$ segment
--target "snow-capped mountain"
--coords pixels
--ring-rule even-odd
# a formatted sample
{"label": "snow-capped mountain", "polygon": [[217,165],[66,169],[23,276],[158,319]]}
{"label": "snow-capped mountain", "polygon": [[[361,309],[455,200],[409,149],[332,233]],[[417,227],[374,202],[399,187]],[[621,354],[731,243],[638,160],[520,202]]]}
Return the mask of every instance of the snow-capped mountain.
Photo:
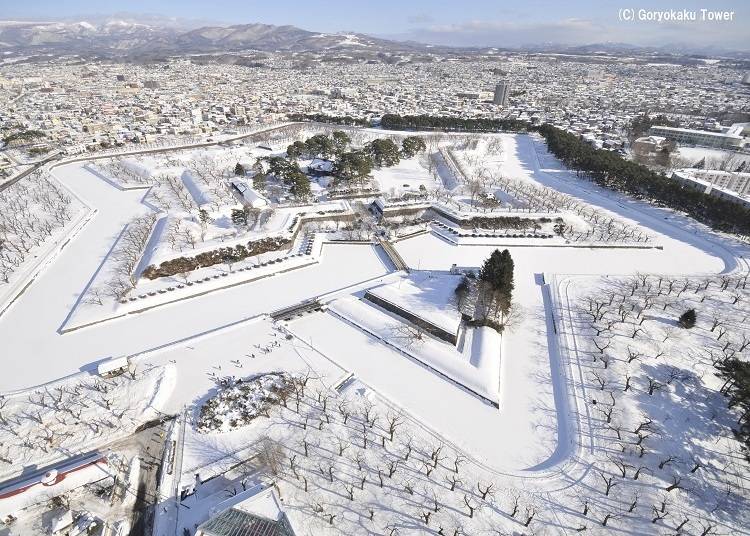
{"label": "snow-capped mountain", "polygon": [[0,21],[0,50],[5,49],[45,52],[92,54],[156,52],[172,53],[183,52],[194,53],[251,49],[269,51],[281,50],[300,51],[387,49],[405,50],[424,47],[413,43],[402,43],[354,33],[318,33],[287,25],[279,26],[258,23],[227,26],[204,26],[192,29],[187,29],[177,24],[154,24],[125,19],[108,19],[100,21],[32,22]]}

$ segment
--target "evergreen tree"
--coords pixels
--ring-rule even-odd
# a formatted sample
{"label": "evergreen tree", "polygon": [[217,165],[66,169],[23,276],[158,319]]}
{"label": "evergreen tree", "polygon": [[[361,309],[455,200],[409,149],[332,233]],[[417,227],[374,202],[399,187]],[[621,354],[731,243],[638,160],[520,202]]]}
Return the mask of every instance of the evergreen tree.
{"label": "evergreen tree", "polygon": [[302,200],[306,199],[311,196],[310,182],[308,178],[305,174],[300,172],[294,175],[291,180],[291,186],[290,190],[293,195],[297,198]]}
{"label": "evergreen tree", "polygon": [[264,191],[266,187],[267,178],[265,173],[256,173],[253,177],[252,182],[253,180],[253,188],[260,192]]}
{"label": "evergreen tree", "polygon": [[246,171],[243,165],[238,162],[235,167],[234,172],[236,176],[244,176]]}
{"label": "evergreen tree", "polygon": [[333,143],[334,154],[339,155],[345,151],[347,147],[351,142],[351,138],[343,131],[334,131],[331,135],[332,145]]}
{"label": "evergreen tree", "polygon": [[232,221],[235,226],[243,226],[247,224],[247,216],[246,212],[242,209],[232,209],[231,216]]}
{"label": "evergreen tree", "polygon": [[405,158],[409,158],[413,157],[417,154],[426,150],[426,145],[424,139],[418,136],[410,136],[405,138],[402,142],[401,153]]}
{"label": "evergreen tree", "polygon": [[329,137],[324,134],[317,134],[306,140],[304,144],[307,154],[314,157],[327,158],[334,154],[334,143]]}
{"label": "evergreen tree", "polygon": [[297,174],[302,173],[297,163],[296,162],[292,162],[282,157],[273,156],[268,159],[269,169],[269,173],[280,179],[286,184],[290,184],[294,181]]}
{"label": "evergreen tree", "polygon": [[334,165],[334,174],[338,177],[347,180],[361,180],[371,173],[373,165],[372,158],[362,151],[349,151],[341,154]]}
{"label": "evergreen tree", "polygon": [[683,313],[680,317],[678,322],[680,326],[684,328],[689,329],[695,326],[697,317],[695,309],[689,309]]}
{"label": "evergreen tree", "polygon": [[287,156],[294,159],[299,158],[306,152],[307,148],[304,142],[298,140],[293,143],[287,147],[286,152]]}
{"label": "evergreen tree", "polygon": [[513,279],[514,263],[509,251],[506,249],[502,251],[496,249],[485,262],[480,272],[479,278],[482,283],[482,290],[490,298],[488,301],[494,304],[495,311],[504,315],[508,313],[511,306],[514,283]]}
{"label": "evergreen tree", "polygon": [[204,209],[199,209],[199,219],[200,221],[202,226],[205,227],[208,223],[210,219],[208,212]]}
{"label": "evergreen tree", "polygon": [[725,382],[719,391],[728,397],[728,406],[735,409],[740,415],[735,433],[738,439],[744,442],[746,458],[750,449],[750,362],[740,360],[736,356],[720,362],[716,365],[720,376]]}
{"label": "evergreen tree", "polygon": [[365,147],[366,151],[371,155],[374,163],[378,167],[389,167],[398,164],[400,160],[400,154],[399,149],[393,141],[389,139],[375,139]]}

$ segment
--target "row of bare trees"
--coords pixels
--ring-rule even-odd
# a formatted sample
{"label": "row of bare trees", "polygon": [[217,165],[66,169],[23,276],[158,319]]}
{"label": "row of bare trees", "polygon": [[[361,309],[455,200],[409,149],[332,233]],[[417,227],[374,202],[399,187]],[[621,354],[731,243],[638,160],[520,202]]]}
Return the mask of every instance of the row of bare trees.
{"label": "row of bare trees", "polygon": [[135,218],[126,227],[116,244],[112,256],[114,263],[110,268],[108,280],[88,290],[83,300],[90,304],[102,305],[105,295],[119,301],[126,297],[129,292],[134,289],[139,278],[138,268],[148,242],[158,218],[158,214],[150,213],[149,214]]}
{"label": "row of bare trees", "polygon": [[429,440],[416,432],[403,414],[393,409],[385,409],[368,398],[352,398],[321,387],[316,379],[306,375],[297,377],[293,388],[279,393],[278,403],[267,415],[276,431],[283,423],[286,433],[264,437],[257,445],[257,459],[265,466],[286,504],[300,510],[323,526],[337,525],[345,532],[350,522],[361,524],[377,534],[405,534],[416,529],[436,534],[451,535],[475,534],[484,529],[502,531],[505,527],[532,528],[541,512],[538,500],[533,493],[498,486],[491,478],[485,478],[468,458],[443,442]]}
{"label": "row of bare trees", "polygon": [[[631,525],[637,517],[645,524],[662,525],[679,534],[717,534],[719,518],[732,512],[745,484],[735,476],[748,471],[748,464],[722,410],[719,393],[710,379],[715,364],[746,355],[750,342],[745,305],[747,274],[737,274],[695,279],[638,274],[626,279],[606,281],[600,289],[580,299],[577,329],[588,339],[581,363],[597,448],[596,476],[589,476],[591,491],[582,498],[581,513],[588,518],[595,511],[596,527],[616,523]],[[698,309],[698,323],[693,329],[678,328],[677,317],[688,308]],[[698,336],[700,345],[691,341]],[[690,505],[701,504],[697,511]]]}
{"label": "row of bare trees", "polygon": [[69,456],[71,452],[79,452],[83,445],[89,448],[101,441],[141,424],[144,417],[142,410],[147,406],[147,400],[132,400],[127,393],[133,390],[144,389],[144,385],[153,381],[151,375],[158,371],[142,373],[133,369],[131,372],[110,378],[93,377],[37,389],[22,397],[0,397],[0,471],[4,474],[31,461],[41,465],[46,460]]}
{"label": "row of bare trees", "polygon": [[71,219],[73,214],[72,199],[49,174],[41,170],[36,170],[27,177],[11,185],[0,193],[0,284],[10,282],[11,275],[44,243],[60,228],[66,225]]}

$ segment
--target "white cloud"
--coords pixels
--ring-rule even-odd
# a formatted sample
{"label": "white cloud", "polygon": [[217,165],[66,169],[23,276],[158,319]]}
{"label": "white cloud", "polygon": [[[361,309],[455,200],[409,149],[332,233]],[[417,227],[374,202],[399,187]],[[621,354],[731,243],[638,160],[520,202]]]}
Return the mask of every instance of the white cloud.
{"label": "white cloud", "polygon": [[637,45],[658,46],[686,43],[692,46],[711,46],[730,49],[748,50],[750,44],[740,24],[676,23],[670,24],[610,22],[606,23],[596,20],[580,18],[568,18],[557,22],[541,23],[521,23],[506,21],[469,21],[455,24],[433,25],[415,28],[408,34],[410,38],[428,43],[457,46],[485,46],[514,47],[532,44],[549,43],[575,45],[609,42],[619,42]]}

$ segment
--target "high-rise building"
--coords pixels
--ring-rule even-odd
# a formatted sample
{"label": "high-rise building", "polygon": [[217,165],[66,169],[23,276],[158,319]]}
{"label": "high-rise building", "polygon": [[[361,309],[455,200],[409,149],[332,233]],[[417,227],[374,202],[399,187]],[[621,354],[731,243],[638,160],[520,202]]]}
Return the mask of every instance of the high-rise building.
{"label": "high-rise building", "polygon": [[505,106],[507,105],[508,98],[510,91],[510,82],[504,80],[497,83],[495,87],[494,95],[493,99],[493,103],[498,105]]}

